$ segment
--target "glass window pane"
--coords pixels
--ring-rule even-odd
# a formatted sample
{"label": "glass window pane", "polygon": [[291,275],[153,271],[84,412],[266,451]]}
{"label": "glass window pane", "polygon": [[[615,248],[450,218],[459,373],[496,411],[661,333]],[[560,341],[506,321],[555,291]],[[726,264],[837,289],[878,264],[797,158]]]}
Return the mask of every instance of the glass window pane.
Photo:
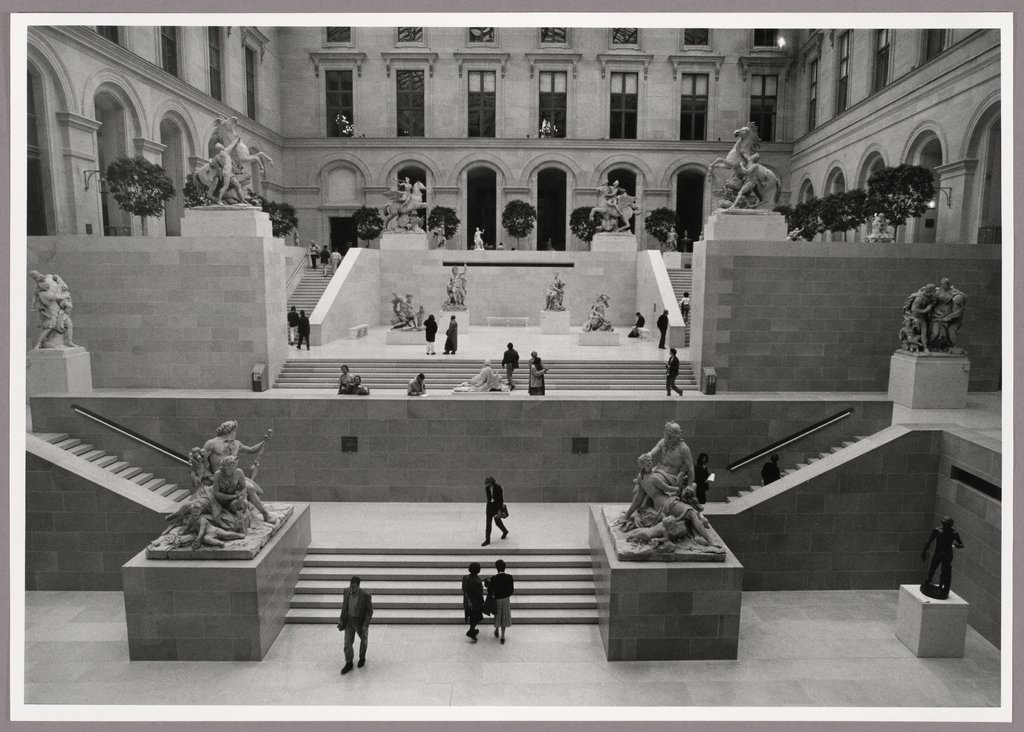
{"label": "glass window pane", "polygon": [[494,40],[494,27],[476,27],[474,28],[469,28],[469,43],[492,43]]}
{"label": "glass window pane", "polygon": [[495,92],[496,86],[495,72],[485,72],[483,76],[483,92]]}
{"label": "glass window pane", "polygon": [[481,91],[481,81],[479,72],[469,72],[469,92],[477,92]]}
{"label": "glass window pane", "polygon": [[551,72],[541,72],[540,75],[539,87],[541,92],[552,92],[552,76]]}
{"label": "glass window pane", "polygon": [[541,28],[541,43],[566,43],[566,28],[562,27],[559,28],[553,27]]}
{"label": "glass window pane", "polygon": [[554,74],[554,92],[565,94],[567,90],[567,76],[566,72],[561,72]]}
{"label": "glass window pane", "polygon": [[696,83],[695,94],[699,96],[706,96],[708,93],[708,75],[696,75]]}
{"label": "glass window pane", "polygon": [[630,94],[637,94],[638,84],[638,78],[637,74],[625,74],[625,93]]}
{"label": "glass window pane", "polygon": [[399,43],[421,42],[423,39],[423,27],[399,27],[397,39]]}
{"label": "glass window pane", "polygon": [[613,28],[612,43],[616,45],[638,45],[638,28]]}
{"label": "glass window pane", "polygon": [[351,27],[327,27],[327,41],[331,43],[351,43]]}
{"label": "glass window pane", "polygon": [[777,92],[777,76],[772,75],[764,77],[765,81],[764,94],[768,96],[775,96]]}
{"label": "glass window pane", "polygon": [[684,45],[703,46],[708,45],[709,39],[709,29],[705,28],[688,28],[684,30]]}

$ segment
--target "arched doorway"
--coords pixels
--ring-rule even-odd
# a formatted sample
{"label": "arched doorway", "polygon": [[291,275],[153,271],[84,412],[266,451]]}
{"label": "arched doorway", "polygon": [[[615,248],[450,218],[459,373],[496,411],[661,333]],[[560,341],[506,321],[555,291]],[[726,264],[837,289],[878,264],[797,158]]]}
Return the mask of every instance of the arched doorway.
{"label": "arched doorway", "polygon": [[160,124],[160,142],[165,146],[162,156],[162,166],[173,183],[175,190],[174,196],[166,201],[164,214],[166,235],[171,236],[180,235],[180,224],[184,209],[182,190],[184,186],[185,176],[185,155],[182,130],[171,118],[164,118]]}
{"label": "arched doorway", "polygon": [[[104,176],[108,166],[117,158],[127,157],[128,143],[128,114],[120,100],[109,92],[100,92],[94,97],[95,117],[101,124],[96,134],[97,142],[98,167]],[[103,234],[107,236],[131,235],[131,216],[121,210],[113,196],[103,186],[101,195]]]}
{"label": "arched doorway", "polygon": [[[864,161],[857,179],[857,187],[865,190],[869,189],[868,182],[872,176],[886,167],[884,159],[880,152],[874,151]],[[867,238],[870,226],[870,223],[865,223],[855,231],[855,239],[859,241]],[[870,215],[874,212],[868,212]]]}
{"label": "arched doorway", "polygon": [[[925,132],[920,135],[912,147],[907,160],[909,164],[920,166],[932,171],[934,186],[939,187],[938,175],[933,171],[943,163],[943,155],[941,143],[937,136],[932,132]],[[922,216],[907,222],[907,226],[899,227],[906,231],[907,237],[902,240],[917,243],[935,243],[937,239],[938,217],[938,205],[928,208]]]}
{"label": "arched doorway", "polygon": [[567,173],[559,168],[545,168],[537,175],[537,249],[565,251],[566,247],[566,199]]}
{"label": "arched doorway", "polygon": [[975,126],[967,146],[965,159],[978,162],[969,190],[965,190],[962,214],[964,221],[962,236],[964,241],[972,241],[982,244],[1000,244],[1002,240],[1001,233],[1001,125],[998,99],[986,109]]}
{"label": "arched doorway", "polygon": [[[637,177],[634,171],[627,168],[616,168],[609,171],[606,177],[610,183],[618,181],[619,187],[625,190],[630,196],[637,196]],[[630,221],[630,232],[635,234],[636,228],[636,217],[634,216]]]}
{"label": "arched doorway", "polygon": [[[846,188],[845,180],[845,176],[841,169],[835,168],[827,175],[825,186],[825,195],[828,195],[845,192]],[[836,242],[846,241],[846,232],[826,231],[827,241]]]}
{"label": "arched doorway", "polygon": [[483,230],[483,239],[489,247],[495,246],[502,238],[497,226],[496,203],[497,174],[491,168],[480,166],[468,170],[466,177],[466,209],[465,238],[467,249],[471,248],[476,227]]}
{"label": "arched doorway", "polygon": [[30,64],[27,76],[27,94],[26,101],[27,123],[26,129],[27,139],[26,198],[27,202],[26,221],[26,234],[32,236],[44,235],[54,232],[52,197],[48,195],[49,185],[49,160],[45,120],[46,120],[42,79]]}
{"label": "arched doorway", "polygon": [[[681,230],[677,232],[680,241],[701,239],[704,220],[704,192],[706,184],[706,176],[703,172],[690,169],[681,171],[676,177],[676,213],[680,223]],[[686,252],[692,251],[692,243],[686,245]]]}

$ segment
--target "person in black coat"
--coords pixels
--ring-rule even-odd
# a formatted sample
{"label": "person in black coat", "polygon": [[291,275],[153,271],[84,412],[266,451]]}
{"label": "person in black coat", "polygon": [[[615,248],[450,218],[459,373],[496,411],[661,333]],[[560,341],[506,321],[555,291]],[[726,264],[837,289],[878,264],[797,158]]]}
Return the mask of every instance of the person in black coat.
{"label": "person in black coat", "polygon": [[489,476],[485,478],[486,510],[486,519],[485,540],[481,546],[489,546],[492,528],[492,522],[498,526],[502,531],[501,539],[505,539],[509,533],[502,521],[505,509],[502,487],[497,483],[493,477]]}
{"label": "person in black coat", "polygon": [[680,363],[677,354],[676,348],[670,348],[670,357],[666,363],[666,385],[667,395],[670,396],[673,390],[682,397],[682,392],[675,383],[679,373],[680,367]]}
{"label": "person in black coat", "polygon": [[762,468],[761,475],[763,487],[781,478],[781,473],[778,464],[779,458],[778,454],[772,454],[768,462],[766,462]]}
{"label": "person in black coat", "polygon": [[503,356],[502,364],[506,369],[507,379],[510,392],[515,388],[513,380],[514,371],[519,368],[519,354],[514,348],[511,342],[507,344],[507,349]]}
{"label": "person in black coat", "polygon": [[710,472],[708,466],[710,456],[706,453],[702,452],[698,456],[695,467],[695,478],[697,500],[702,505],[706,503]]}
{"label": "person in black coat", "polygon": [[303,309],[299,311],[298,326],[298,343],[297,348],[300,349],[304,339],[308,350],[309,350],[310,322]]}
{"label": "person in black coat", "polygon": [[657,320],[657,326],[660,332],[660,336],[659,349],[665,349],[666,338],[669,322],[668,310],[666,308]]}
{"label": "person in black coat", "polygon": [[495,561],[495,567],[498,573],[485,582],[489,593],[494,599],[494,636],[498,638],[500,629],[500,643],[505,644],[505,629],[511,625],[510,599],[514,592],[514,582],[513,577],[505,572],[506,566],[502,558]]}
{"label": "person in black coat", "polygon": [[455,355],[458,345],[458,323],[454,314],[450,319],[450,323],[446,331],[446,338],[444,346],[444,355]]}
{"label": "person in black coat", "polygon": [[465,618],[470,627],[466,634],[476,643],[479,632],[476,626],[483,619],[484,585],[479,576],[481,569],[480,563],[474,562],[468,566],[468,574],[462,578],[462,588]]}
{"label": "person in black coat", "polygon": [[645,319],[640,312],[636,312],[636,319],[632,328],[627,337],[634,338],[639,338],[640,334],[639,330],[645,327]]}
{"label": "person in black coat", "polygon": [[297,330],[299,322],[299,316],[296,311],[296,307],[293,305],[287,314],[288,332],[288,345],[294,345],[297,335]]}
{"label": "person in black coat", "polygon": [[947,516],[942,518],[940,527],[933,529],[922,551],[921,557],[922,561],[926,561],[928,549],[934,540],[935,548],[924,585],[930,585],[936,569],[940,569],[939,592],[942,599],[948,598],[950,589],[954,548],[961,549],[964,545],[958,533],[953,527],[954,522],[952,517]]}
{"label": "person in black coat", "polygon": [[427,346],[426,355],[436,355],[434,347],[438,325],[433,314],[430,314],[424,323],[425,336]]}

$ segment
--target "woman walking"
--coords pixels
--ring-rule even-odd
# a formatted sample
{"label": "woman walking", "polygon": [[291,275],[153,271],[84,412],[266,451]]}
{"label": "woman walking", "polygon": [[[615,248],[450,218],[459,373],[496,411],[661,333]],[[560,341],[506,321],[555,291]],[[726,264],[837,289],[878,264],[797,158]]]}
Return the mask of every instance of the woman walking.
{"label": "woman walking", "polygon": [[702,505],[706,503],[710,472],[708,468],[709,455],[703,452],[699,454],[695,467],[695,474],[696,494],[698,502]]}
{"label": "woman walking", "polygon": [[514,581],[512,576],[505,573],[506,566],[504,560],[498,559],[495,563],[495,567],[498,573],[487,581],[488,592],[494,599],[494,636],[499,638],[499,631],[501,644],[505,644],[505,631],[512,623],[510,607],[510,598],[514,592]]}
{"label": "woman walking", "polygon": [[545,395],[545,378],[548,368],[544,367],[541,358],[533,351],[530,368],[529,387],[528,391],[529,395]]}
{"label": "woman walking", "polygon": [[486,509],[486,519],[485,540],[481,546],[489,546],[492,528],[492,521],[502,532],[501,539],[505,539],[509,533],[502,520],[507,517],[508,513],[505,507],[502,487],[490,476],[486,476],[485,481]]}
{"label": "woman walking", "polygon": [[438,325],[433,314],[430,314],[424,324],[426,343],[426,355],[435,355],[435,349],[434,345],[438,328]]}
{"label": "woman walking", "polygon": [[468,574],[462,578],[462,587],[465,618],[470,627],[466,634],[475,644],[479,631],[476,626],[482,620],[484,599],[483,590],[484,586],[479,576],[481,569],[480,563],[474,562],[468,566]]}

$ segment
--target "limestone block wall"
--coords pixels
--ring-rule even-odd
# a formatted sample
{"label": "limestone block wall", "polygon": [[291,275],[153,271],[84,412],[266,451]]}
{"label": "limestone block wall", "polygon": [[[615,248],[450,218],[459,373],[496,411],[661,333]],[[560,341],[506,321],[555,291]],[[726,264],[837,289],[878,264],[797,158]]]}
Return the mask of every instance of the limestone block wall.
{"label": "limestone block wall", "polygon": [[904,299],[923,285],[946,275],[969,299],[959,340],[971,360],[970,390],[990,391],[999,389],[1001,370],[1001,260],[998,248],[961,245],[891,245],[856,243],[695,242],[691,345],[690,357],[696,367],[713,366],[717,371],[719,391],[794,391],[885,392],[888,384],[889,359],[898,345]]}
{"label": "limestone block wall", "polygon": [[[875,396],[828,400],[737,399],[650,401],[614,397],[583,400],[550,396],[530,402],[471,395],[452,400],[413,400],[397,394],[363,399],[297,396],[256,398],[241,392],[213,398],[194,393],[163,397],[108,395],[73,398],[57,395],[31,398],[34,430],[41,432],[65,431],[106,448],[112,433],[70,412],[69,403],[75,402],[182,453],[206,441],[224,419],[240,420],[239,438],[248,445],[257,442],[269,426],[274,429],[273,441],[261,462],[259,480],[268,500],[327,501],[392,501],[477,502],[483,477],[491,473],[504,485],[508,501],[555,502],[628,501],[638,455],[654,447],[667,420],[677,420],[693,453],[709,452],[720,482],[728,479],[723,466],[847,406],[855,407],[855,416],[838,424],[838,430],[782,453],[785,466],[856,435],[871,434],[890,424],[892,404]],[[135,465],[161,477],[169,461],[150,449],[125,449]],[[342,452],[342,437],[357,437],[358,452]],[[573,438],[588,437],[586,454],[573,454]],[[748,486],[752,476],[742,473],[729,479]],[[180,465],[169,466],[180,475]]]}
{"label": "limestone block wall", "polygon": [[351,248],[342,261],[339,271],[335,274],[310,317],[311,333],[310,342],[314,345],[322,345],[350,335],[348,329],[354,326],[365,324],[375,326],[379,324],[380,318],[376,304],[380,287],[380,251],[361,248]]}
{"label": "limestone block wall", "polygon": [[[1001,612],[1002,502],[951,476],[952,468],[956,467],[996,486],[1001,486],[1001,450],[997,444],[980,444],[976,435],[968,439],[953,432],[944,432],[941,443],[935,511],[932,526],[938,526],[942,517],[951,516],[954,520],[954,526],[964,542],[964,549],[956,552],[953,564],[952,590],[970,603],[969,623],[991,643],[1000,647]],[[927,538],[926,533],[921,540],[922,546]]]}
{"label": "limestone block wall", "polygon": [[[90,350],[94,387],[129,388],[135,387],[248,389],[254,364],[267,363],[272,375],[283,365],[287,352],[284,248],[280,239],[247,237],[113,237],[59,236],[28,238],[27,268],[61,275],[72,291],[75,341]],[[29,345],[33,345],[37,319],[30,311],[33,292],[29,286],[26,299]]]}
{"label": "limestone block wall", "polygon": [[942,431],[924,430],[904,433],[866,454],[737,514],[710,516],[714,528],[744,566],[743,590],[829,590],[896,589],[903,583],[921,583],[925,568],[919,556],[934,519],[936,486]]}
{"label": "limestone block wall", "polygon": [[86,590],[101,591],[121,589],[121,566],[142,549],[165,528],[166,523],[161,515],[135,503],[34,455],[26,454],[25,502],[25,590]]}
{"label": "limestone block wall", "polygon": [[646,317],[647,326],[655,337],[659,337],[656,321],[665,309],[669,311],[669,329],[666,341],[666,348],[674,347],[681,348],[685,346],[685,326],[668,275],[663,256],[657,249],[640,252],[637,256],[636,279],[637,284],[636,309]]}

